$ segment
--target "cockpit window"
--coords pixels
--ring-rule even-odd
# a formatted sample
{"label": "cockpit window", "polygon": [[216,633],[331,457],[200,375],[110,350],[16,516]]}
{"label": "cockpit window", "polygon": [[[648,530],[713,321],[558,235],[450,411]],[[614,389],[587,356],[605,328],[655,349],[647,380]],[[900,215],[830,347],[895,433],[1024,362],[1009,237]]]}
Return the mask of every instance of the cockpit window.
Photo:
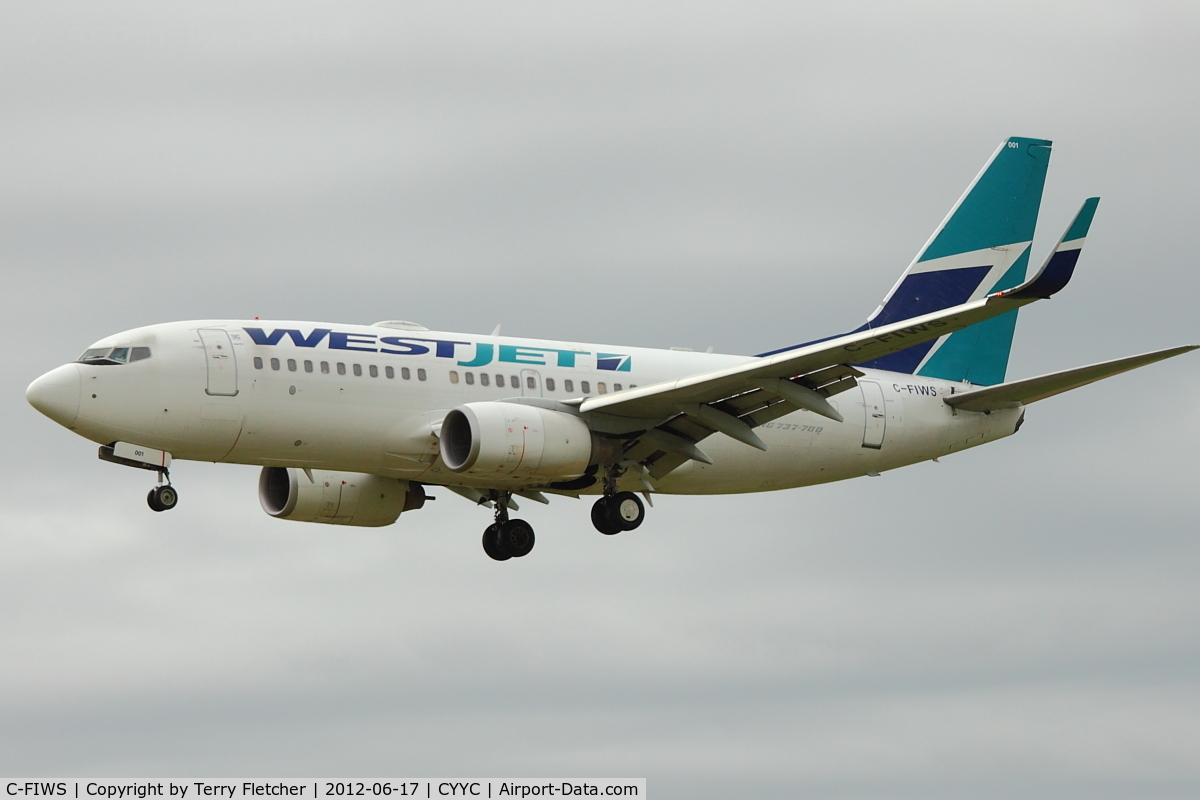
{"label": "cockpit window", "polygon": [[108,353],[111,351],[111,348],[93,348],[85,351],[78,359],[79,362],[106,362]]}
{"label": "cockpit window", "polygon": [[87,350],[79,357],[78,362],[96,365],[117,365],[149,358],[151,354],[150,347],[120,347],[114,348],[104,347],[102,348],[92,348]]}

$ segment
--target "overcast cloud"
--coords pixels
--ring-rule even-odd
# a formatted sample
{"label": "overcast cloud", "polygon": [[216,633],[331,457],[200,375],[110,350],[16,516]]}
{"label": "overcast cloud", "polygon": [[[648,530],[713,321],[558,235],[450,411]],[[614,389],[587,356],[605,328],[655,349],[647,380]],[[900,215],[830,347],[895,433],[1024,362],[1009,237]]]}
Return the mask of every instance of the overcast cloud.
{"label": "overcast cloud", "polygon": [[183,500],[172,514],[152,514],[143,502],[152,477],[96,460],[94,448],[26,405],[24,386],[107,334],[149,323],[193,318],[414,319],[433,328],[591,341],[751,353],[849,329],[869,314],[999,142],[1012,134],[1055,139],[1035,258],[1040,260],[1086,195],[1104,198],[1075,282],[1053,301],[1023,311],[1008,375],[1015,378],[1199,340],[1195,239],[1200,9],[1195,3],[622,4],[6,3],[0,36],[0,266],[4,279],[4,516],[0,528],[0,770],[8,780],[40,776],[177,777],[647,776],[652,797],[1194,797],[1200,794],[1200,564],[1196,495],[1200,356],[1186,356],[1033,406],[1018,437],[872,479],[757,496],[659,499],[642,529],[610,539],[590,528],[587,500],[525,509],[540,538],[532,558],[496,565],[478,547],[487,513],[448,493],[385,530],[347,530],[274,521],[258,508],[254,467],[181,463],[172,471]]}

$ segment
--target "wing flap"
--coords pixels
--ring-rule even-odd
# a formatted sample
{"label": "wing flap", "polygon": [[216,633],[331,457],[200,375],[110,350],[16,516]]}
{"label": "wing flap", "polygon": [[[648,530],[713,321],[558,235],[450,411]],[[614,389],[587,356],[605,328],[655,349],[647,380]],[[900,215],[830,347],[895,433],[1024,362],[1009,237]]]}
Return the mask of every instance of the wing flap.
{"label": "wing flap", "polygon": [[968,411],[985,412],[1025,405],[1128,371],[1200,348],[1200,345],[1188,345],[1100,363],[1005,384],[954,394],[943,399],[945,403],[956,408]]}

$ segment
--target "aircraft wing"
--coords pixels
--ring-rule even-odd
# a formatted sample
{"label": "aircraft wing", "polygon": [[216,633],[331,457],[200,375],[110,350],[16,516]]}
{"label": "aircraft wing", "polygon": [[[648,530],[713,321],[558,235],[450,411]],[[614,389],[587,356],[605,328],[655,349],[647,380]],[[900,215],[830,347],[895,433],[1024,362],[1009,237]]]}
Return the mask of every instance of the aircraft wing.
{"label": "aircraft wing", "polygon": [[643,418],[667,416],[679,413],[679,404],[713,403],[756,389],[756,381],[787,380],[874,359],[944,335],[1034,302],[1038,297],[1010,298],[1002,292],[977,301],[885,326],[845,335],[733,367],[612,394],[588,398],[579,406],[582,412],[602,411],[607,414]]}
{"label": "aircraft wing", "polygon": [[[863,372],[851,366],[935,338],[1037,301],[1037,296],[1008,297],[1004,292],[983,299],[895,324],[846,335],[740,365],[680,379],[586,399],[578,408],[588,418],[602,417],[606,428],[615,433],[645,431],[626,444],[625,459],[649,467],[650,476],[658,479],[689,459],[712,462],[695,444],[717,431],[764,451],[767,447],[751,429],[802,408],[840,422],[842,418],[826,398],[854,387]],[[619,428],[624,421],[628,430]]]}
{"label": "aircraft wing", "polygon": [[1062,240],[1034,277],[1018,286],[978,300],[888,325],[862,330],[795,348],[733,367],[583,400],[578,409],[606,433],[631,435],[624,448],[627,460],[649,467],[651,477],[662,477],[688,459],[712,462],[695,444],[717,431],[757,448],[767,449],[752,429],[801,408],[840,422],[841,416],[826,399],[855,386],[862,372],[851,366],[888,355],[1011,311],[1057,293],[1070,281],[1079,253],[1079,238],[1071,235],[1081,220],[1089,221],[1099,199],[1091,198],[1086,202]]}
{"label": "aircraft wing", "polygon": [[953,407],[969,411],[984,412],[1025,405],[1098,381],[1105,378],[1197,349],[1200,345],[1187,345],[1091,365],[1019,381],[957,393],[945,398],[944,402]]}

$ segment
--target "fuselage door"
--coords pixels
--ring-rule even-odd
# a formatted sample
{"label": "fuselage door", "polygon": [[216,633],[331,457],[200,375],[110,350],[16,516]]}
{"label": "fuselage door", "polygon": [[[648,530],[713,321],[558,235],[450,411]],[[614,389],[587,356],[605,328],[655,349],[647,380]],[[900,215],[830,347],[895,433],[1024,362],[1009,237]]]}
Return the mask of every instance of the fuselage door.
{"label": "fuselage door", "polygon": [[884,396],[882,388],[878,382],[860,380],[859,385],[862,391],[864,407],[864,434],[862,448],[881,449],[886,431],[886,412]]}
{"label": "fuselage door", "polygon": [[238,392],[236,360],[234,354],[232,341],[227,331],[220,329],[199,329],[199,333],[205,353],[207,372],[207,383],[206,394],[213,396],[236,396]]}
{"label": "fuselage door", "polygon": [[520,375],[522,396],[531,397],[543,397],[541,375],[537,370],[529,369],[522,369]]}

